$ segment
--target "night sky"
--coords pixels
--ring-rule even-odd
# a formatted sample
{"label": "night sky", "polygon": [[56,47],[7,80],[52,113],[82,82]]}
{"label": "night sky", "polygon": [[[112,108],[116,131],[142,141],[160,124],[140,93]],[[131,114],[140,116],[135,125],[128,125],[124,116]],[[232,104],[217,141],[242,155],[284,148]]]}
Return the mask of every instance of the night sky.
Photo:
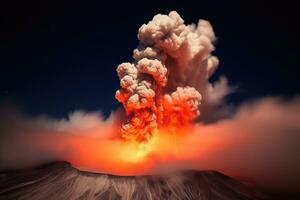
{"label": "night sky", "polygon": [[115,91],[119,86],[119,82],[116,72],[116,67],[122,62],[132,61],[131,55],[138,42],[136,35],[139,27],[150,20],[157,13],[167,14],[172,10],[176,10],[187,23],[197,23],[198,19],[206,19],[211,22],[218,37],[215,54],[220,58],[220,66],[213,78],[214,81],[219,75],[225,74],[229,80],[230,85],[238,86],[238,92],[227,97],[227,102],[237,104],[264,96],[277,95],[291,97],[300,93],[300,82],[298,73],[299,61],[298,63],[300,41],[298,28],[300,19],[296,5],[285,1],[278,3],[274,1],[239,1],[234,3],[227,1],[162,1],[102,1],[65,2],[41,1],[11,1],[0,4],[0,102],[12,102],[31,114],[46,114],[57,117],[63,117],[75,110],[81,109],[89,111],[102,110],[106,116],[119,105],[114,98]]}

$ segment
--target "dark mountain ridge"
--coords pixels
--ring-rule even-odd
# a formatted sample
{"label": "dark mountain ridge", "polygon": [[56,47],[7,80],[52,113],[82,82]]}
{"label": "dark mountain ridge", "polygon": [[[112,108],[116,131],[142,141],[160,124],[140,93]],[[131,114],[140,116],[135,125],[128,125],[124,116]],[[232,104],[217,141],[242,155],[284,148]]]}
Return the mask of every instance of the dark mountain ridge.
{"label": "dark mountain ridge", "polygon": [[119,176],[81,171],[75,168],[70,164],[66,162],[57,162],[51,164],[42,166],[35,169],[5,172],[0,173],[0,199],[8,200],[13,199],[107,199],[111,200],[116,199],[129,200],[152,199],[150,200],[163,199],[173,199],[171,200],[188,199],[213,200],[220,199],[228,200],[243,199],[247,200],[258,199],[270,199],[250,186],[235,180],[225,175],[215,171],[193,171],[193,170],[177,172],[163,175],[133,176]]}

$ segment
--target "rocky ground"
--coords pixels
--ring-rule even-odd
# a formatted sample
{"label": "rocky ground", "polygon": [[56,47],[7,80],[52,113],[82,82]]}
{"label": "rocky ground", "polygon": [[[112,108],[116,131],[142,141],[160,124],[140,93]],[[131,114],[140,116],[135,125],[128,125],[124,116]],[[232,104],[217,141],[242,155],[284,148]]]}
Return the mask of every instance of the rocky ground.
{"label": "rocky ground", "polygon": [[172,199],[170,200],[183,199],[214,200],[228,200],[243,199],[247,200],[256,199],[269,199],[269,197],[248,186],[218,172],[212,171],[184,171],[161,176],[117,176],[79,171],[68,163],[64,162],[59,162],[30,170],[26,170],[11,172],[4,172],[0,173],[0,199],[28,199],[32,200],[37,199],[114,199],[130,200],[139,199],[148,199],[152,200],[161,199]]}

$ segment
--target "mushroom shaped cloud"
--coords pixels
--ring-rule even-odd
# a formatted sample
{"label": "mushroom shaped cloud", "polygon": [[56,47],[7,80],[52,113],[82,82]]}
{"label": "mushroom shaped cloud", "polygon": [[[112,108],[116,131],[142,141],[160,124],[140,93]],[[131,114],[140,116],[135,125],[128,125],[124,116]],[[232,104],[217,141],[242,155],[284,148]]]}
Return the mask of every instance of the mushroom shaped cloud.
{"label": "mushroom shaped cloud", "polygon": [[207,81],[211,76],[217,67],[219,62],[217,57],[210,55],[214,49],[215,34],[209,21],[199,20],[198,24],[185,25],[183,20],[177,12],[173,11],[166,15],[158,14],[147,24],[143,24],[139,29],[138,33],[139,45],[133,52],[134,63],[123,63],[118,66],[117,70],[120,81],[121,89],[116,91],[116,99],[123,104],[128,118],[127,122],[122,126],[122,137],[128,140],[144,141],[148,141],[152,135],[161,128],[174,128],[189,124],[191,122],[200,115],[199,106],[202,99],[207,104],[214,104],[222,99],[230,90],[225,81],[221,87],[214,87]]}

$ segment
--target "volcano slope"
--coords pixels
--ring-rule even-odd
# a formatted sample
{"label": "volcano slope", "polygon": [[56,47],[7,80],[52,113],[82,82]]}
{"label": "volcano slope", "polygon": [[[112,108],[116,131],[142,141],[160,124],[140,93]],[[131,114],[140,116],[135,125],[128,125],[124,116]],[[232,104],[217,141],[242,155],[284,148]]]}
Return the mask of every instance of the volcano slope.
{"label": "volcano slope", "polygon": [[160,199],[170,199],[174,200],[185,199],[214,200],[218,199],[223,200],[248,199],[246,200],[257,199],[268,199],[261,193],[256,192],[253,188],[248,186],[218,172],[212,171],[187,171],[177,172],[165,175],[155,176],[118,176],[86,172],[78,170],[66,162],[57,162],[34,169],[10,172],[2,172],[0,175],[0,199],[60,199],[108,199],[112,200],[117,199],[132,200],[149,199],[153,200]]}

